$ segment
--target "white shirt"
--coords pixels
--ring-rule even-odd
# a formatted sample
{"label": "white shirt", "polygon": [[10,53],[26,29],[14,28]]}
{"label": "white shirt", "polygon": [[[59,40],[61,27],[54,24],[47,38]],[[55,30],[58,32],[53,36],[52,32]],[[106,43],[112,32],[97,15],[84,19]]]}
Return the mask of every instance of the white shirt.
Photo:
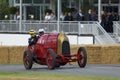
{"label": "white shirt", "polygon": [[51,17],[50,15],[46,15],[45,17],[45,21],[49,21]]}

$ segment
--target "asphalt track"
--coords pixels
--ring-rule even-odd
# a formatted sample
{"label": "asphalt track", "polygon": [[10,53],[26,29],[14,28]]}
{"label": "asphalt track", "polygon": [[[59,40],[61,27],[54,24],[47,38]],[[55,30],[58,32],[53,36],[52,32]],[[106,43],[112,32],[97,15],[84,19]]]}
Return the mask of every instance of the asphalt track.
{"label": "asphalt track", "polygon": [[30,70],[25,70],[24,66],[22,65],[4,65],[0,64],[0,72],[21,72],[32,73],[30,72],[35,73],[43,73],[41,72],[45,73],[49,73],[62,74],[70,74],[77,75],[92,76],[97,76],[112,77],[119,77],[120,79],[120,64],[116,65],[104,65],[98,64],[100,65],[96,64],[98,65],[88,64],[87,64],[85,68],[79,68],[79,66],[77,65],[68,65],[62,66],[59,68],[57,68],[53,70],[50,70],[46,67],[48,66],[38,65],[33,65],[32,69]]}

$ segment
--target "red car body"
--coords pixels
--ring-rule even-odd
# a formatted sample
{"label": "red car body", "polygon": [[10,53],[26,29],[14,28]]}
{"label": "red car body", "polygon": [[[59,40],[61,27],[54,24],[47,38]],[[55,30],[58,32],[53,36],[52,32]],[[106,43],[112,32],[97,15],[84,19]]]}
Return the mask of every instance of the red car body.
{"label": "red car body", "polygon": [[49,34],[45,34],[39,37],[37,43],[33,46],[28,46],[28,48],[24,53],[23,59],[24,65],[26,69],[31,69],[33,64],[33,62],[35,62],[42,65],[47,65],[49,69],[54,69],[55,67],[59,67],[68,63],[69,62],[75,62],[77,61],[79,66],[81,67],[85,67],[87,61],[87,57],[86,50],[84,47],[80,47],[77,54],[71,54],[70,51],[70,46],[69,41],[66,35],[61,33],[53,33]]}

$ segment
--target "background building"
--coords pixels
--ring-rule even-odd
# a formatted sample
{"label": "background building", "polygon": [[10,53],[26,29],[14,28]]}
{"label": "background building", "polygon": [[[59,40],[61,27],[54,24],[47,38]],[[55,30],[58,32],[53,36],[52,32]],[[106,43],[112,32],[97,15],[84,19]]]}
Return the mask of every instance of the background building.
{"label": "background building", "polygon": [[[23,0],[22,3],[23,17],[22,15],[23,19],[24,20],[28,20],[32,19],[37,20],[43,20],[45,15],[45,11],[49,9],[53,11],[57,16],[57,9],[58,11],[57,4],[58,6],[57,1],[58,0]],[[90,8],[91,8],[97,11],[98,9],[98,0],[60,0],[60,4],[59,2],[60,8],[59,7],[60,11],[60,14],[65,11],[67,11],[68,8],[70,8],[73,12],[77,12],[81,7],[84,13]],[[101,5],[101,12],[102,10],[109,11],[114,11],[118,13],[120,16],[120,0],[101,0],[102,4]],[[19,9],[20,4],[20,0],[9,0],[9,2],[10,6],[14,6],[18,8]],[[19,15],[19,11],[18,13],[15,15]]]}

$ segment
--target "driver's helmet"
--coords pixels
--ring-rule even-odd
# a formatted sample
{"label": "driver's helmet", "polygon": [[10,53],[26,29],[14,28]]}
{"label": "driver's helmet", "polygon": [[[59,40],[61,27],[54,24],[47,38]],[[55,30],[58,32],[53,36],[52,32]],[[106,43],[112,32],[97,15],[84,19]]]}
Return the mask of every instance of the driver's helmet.
{"label": "driver's helmet", "polygon": [[38,32],[40,36],[44,34],[44,29],[39,29]]}
{"label": "driver's helmet", "polygon": [[35,30],[31,29],[29,32],[29,33],[31,36],[32,38],[35,34]]}

